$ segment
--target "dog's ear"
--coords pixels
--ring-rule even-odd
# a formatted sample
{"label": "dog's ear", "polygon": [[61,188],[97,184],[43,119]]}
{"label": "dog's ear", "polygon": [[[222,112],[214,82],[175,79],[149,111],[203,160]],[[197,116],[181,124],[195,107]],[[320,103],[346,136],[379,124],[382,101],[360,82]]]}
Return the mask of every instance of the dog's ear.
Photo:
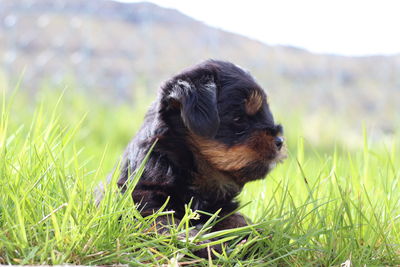
{"label": "dog's ear", "polygon": [[180,103],[181,113],[182,120],[187,128],[195,134],[205,137],[210,138],[214,137],[218,129],[220,123],[217,106],[217,91],[216,84],[212,75],[204,75],[203,77],[199,77],[195,79],[191,79],[186,77],[180,79],[176,79],[173,84],[170,96],[171,98]]}

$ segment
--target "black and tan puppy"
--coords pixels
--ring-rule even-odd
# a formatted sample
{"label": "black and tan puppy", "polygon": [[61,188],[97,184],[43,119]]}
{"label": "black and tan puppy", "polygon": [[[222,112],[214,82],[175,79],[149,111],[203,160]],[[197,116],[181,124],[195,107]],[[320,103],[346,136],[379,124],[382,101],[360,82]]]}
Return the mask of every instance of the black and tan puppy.
{"label": "black and tan puppy", "polygon": [[[133,192],[132,196],[135,203],[140,203],[139,209],[144,217],[156,211],[169,199],[166,209],[175,211],[174,216],[178,222],[185,213],[185,205],[191,201],[193,210],[201,210],[212,214],[221,209],[220,216],[227,215],[239,207],[235,199],[247,182],[263,178],[283,157],[281,150],[283,144],[282,127],[276,124],[270,111],[265,93],[248,72],[229,62],[209,60],[184,71],[169,80],[161,86],[157,99],[152,105],[145,118],[143,125],[125,151],[122,170],[118,185],[124,192],[130,176],[141,163],[153,143],[158,140],[150,155],[143,174]],[[219,230],[247,225],[240,214],[233,214],[215,226],[213,230]],[[193,224],[201,223],[208,219],[203,214],[200,219],[193,222]]]}

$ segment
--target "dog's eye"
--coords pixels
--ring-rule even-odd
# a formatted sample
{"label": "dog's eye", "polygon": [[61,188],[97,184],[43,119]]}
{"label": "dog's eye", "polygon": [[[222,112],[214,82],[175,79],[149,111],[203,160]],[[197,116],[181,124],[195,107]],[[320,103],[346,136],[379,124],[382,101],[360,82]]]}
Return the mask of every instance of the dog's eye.
{"label": "dog's eye", "polygon": [[232,123],[235,128],[243,130],[246,126],[246,118],[243,116],[238,116],[233,118],[233,123]]}
{"label": "dog's eye", "polygon": [[247,127],[248,127],[246,123],[245,124],[246,118],[243,116],[236,116],[238,117],[234,117],[233,120],[232,126],[233,126],[236,132],[235,134],[237,135],[241,135],[245,134]]}
{"label": "dog's eye", "polygon": [[234,122],[239,123],[243,121],[243,117],[241,116],[237,116],[239,117],[235,117],[233,120]]}

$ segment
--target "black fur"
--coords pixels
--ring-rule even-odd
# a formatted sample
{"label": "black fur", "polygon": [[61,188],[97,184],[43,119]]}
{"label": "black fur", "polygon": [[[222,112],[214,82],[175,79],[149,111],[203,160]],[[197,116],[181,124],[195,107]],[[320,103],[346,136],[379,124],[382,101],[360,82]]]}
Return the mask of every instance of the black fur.
{"label": "black fur", "polygon": [[[158,140],[151,154],[141,178],[133,192],[132,196],[135,203],[139,203],[143,215],[147,215],[159,209],[170,196],[167,209],[175,211],[175,218],[180,219],[184,213],[184,206],[192,200],[192,208],[212,213],[222,208],[222,214],[226,214],[235,210],[238,206],[235,198],[247,181],[263,178],[270,169],[269,163],[275,159],[281,151],[265,141],[265,147],[273,147],[261,153],[254,144],[254,151],[260,154],[260,158],[254,159],[246,166],[234,171],[219,170],[205,157],[199,156],[199,149],[191,139],[193,135],[210,140],[229,148],[238,145],[247,145],[251,148],[250,138],[255,132],[266,133],[266,138],[274,138],[282,133],[282,127],[275,124],[267,103],[265,94],[249,73],[231,63],[213,60],[209,60],[186,70],[167,81],[160,89],[157,99],[151,106],[140,129],[125,151],[122,170],[118,185],[124,191],[130,175],[141,163],[152,144]],[[225,177],[232,180],[236,186],[217,189],[224,192],[214,192],[212,185],[209,190],[201,190],[194,186],[195,181],[203,183],[206,188],[210,175]],[[260,111],[253,115],[246,114],[244,104],[250,93],[257,89],[262,95],[263,102]],[[200,220],[192,223],[203,223],[207,218],[202,215]]]}

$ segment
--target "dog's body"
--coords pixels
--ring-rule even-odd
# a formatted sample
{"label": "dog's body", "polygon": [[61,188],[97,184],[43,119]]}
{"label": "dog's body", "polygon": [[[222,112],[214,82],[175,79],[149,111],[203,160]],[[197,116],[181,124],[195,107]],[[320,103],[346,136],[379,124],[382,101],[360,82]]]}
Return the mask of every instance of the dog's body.
{"label": "dog's body", "polygon": [[[263,178],[282,157],[281,148],[283,140],[280,136],[283,128],[275,124],[267,103],[265,93],[247,72],[233,64],[221,61],[209,60],[182,72],[169,80],[161,87],[157,99],[152,105],[145,118],[143,125],[125,151],[121,173],[118,185],[124,192],[129,178],[142,162],[153,143],[158,140],[145,166],[145,170],[132,194],[134,202],[140,204],[139,209],[144,216],[151,214],[159,209],[170,197],[165,210],[173,210],[175,218],[179,220],[185,213],[185,204],[191,203],[191,209],[214,213],[221,208],[221,217],[239,208],[235,198],[240,192],[246,182]],[[242,216],[234,214],[223,221],[214,229],[218,230],[247,225]],[[204,222],[208,217],[201,215],[200,220],[194,221],[194,224]]]}

